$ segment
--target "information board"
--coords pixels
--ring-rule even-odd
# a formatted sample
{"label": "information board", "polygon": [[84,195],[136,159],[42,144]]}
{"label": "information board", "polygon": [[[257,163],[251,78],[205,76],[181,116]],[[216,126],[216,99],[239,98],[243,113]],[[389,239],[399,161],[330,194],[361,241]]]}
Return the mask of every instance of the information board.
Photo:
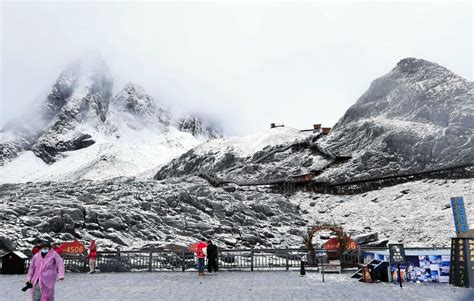
{"label": "information board", "polygon": [[406,262],[404,246],[403,244],[389,244],[388,246],[390,254],[390,262],[393,263],[404,263]]}
{"label": "information board", "polygon": [[449,283],[455,286],[464,287],[474,287],[474,238],[452,238],[451,249],[451,257],[450,278]]}

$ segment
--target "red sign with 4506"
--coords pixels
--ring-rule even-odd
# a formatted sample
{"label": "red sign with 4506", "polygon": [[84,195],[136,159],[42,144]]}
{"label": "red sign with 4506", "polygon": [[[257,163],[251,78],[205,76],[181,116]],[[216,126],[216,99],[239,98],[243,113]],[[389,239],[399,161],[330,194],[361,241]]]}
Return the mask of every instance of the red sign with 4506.
{"label": "red sign with 4506", "polygon": [[[326,250],[339,250],[341,242],[340,241],[338,238],[330,238],[324,245],[323,243],[323,248]],[[353,250],[357,249],[357,242],[352,239],[347,239],[346,242],[345,249],[348,250]]]}
{"label": "red sign with 4506", "polygon": [[81,254],[85,252],[85,246],[82,244],[77,240],[76,240],[72,242],[68,242],[61,244],[60,249],[62,254]]}

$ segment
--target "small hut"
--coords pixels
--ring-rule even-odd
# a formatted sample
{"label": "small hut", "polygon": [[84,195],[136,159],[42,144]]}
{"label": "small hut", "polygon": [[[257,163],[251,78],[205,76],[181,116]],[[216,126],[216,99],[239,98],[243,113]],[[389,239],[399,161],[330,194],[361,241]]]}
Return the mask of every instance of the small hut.
{"label": "small hut", "polygon": [[19,251],[10,251],[2,256],[2,274],[25,274],[25,262],[28,258],[26,255]]}

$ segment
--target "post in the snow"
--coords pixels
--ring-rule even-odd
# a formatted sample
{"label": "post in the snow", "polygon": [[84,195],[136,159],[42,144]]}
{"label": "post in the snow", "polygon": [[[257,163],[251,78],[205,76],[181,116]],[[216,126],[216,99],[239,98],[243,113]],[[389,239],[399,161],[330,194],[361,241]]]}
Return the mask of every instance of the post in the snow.
{"label": "post in the snow", "polygon": [[302,259],[301,261],[300,276],[304,276],[306,275],[304,262]]}

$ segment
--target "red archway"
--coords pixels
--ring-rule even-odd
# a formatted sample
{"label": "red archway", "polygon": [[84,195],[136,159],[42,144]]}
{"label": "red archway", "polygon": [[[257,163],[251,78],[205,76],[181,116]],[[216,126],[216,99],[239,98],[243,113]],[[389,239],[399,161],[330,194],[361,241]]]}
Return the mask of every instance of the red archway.
{"label": "red archway", "polygon": [[325,245],[326,245],[325,249],[331,250],[335,250],[337,252],[332,257],[338,257],[346,250],[352,250],[357,248],[357,243],[347,235],[344,231],[341,226],[334,225],[328,224],[320,224],[308,228],[307,233],[303,238],[303,243],[311,253],[315,253],[315,249],[312,242],[315,234],[321,231],[330,231],[335,237],[331,238]]}

